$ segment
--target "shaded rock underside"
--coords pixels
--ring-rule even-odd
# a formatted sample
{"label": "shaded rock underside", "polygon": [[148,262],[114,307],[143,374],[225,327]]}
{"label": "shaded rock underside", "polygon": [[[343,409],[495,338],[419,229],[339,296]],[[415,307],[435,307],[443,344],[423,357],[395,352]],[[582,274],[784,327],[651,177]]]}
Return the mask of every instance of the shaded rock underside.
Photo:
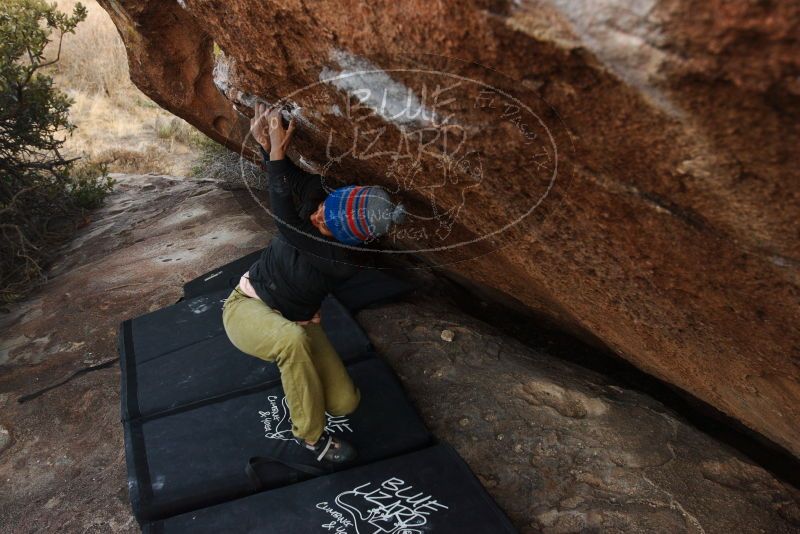
{"label": "shaded rock underside", "polygon": [[414,229],[396,234],[392,245],[412,250],[472,243],[425,254],[427,260],[503,291],[580,336],[607,346],[642,369],[693,394],[800,456],[800,348],[798,270],[800,263],[800,175],[795,161],[800,140],[800,54],[800,6],[795,2],[744,2],[668,0],[577,2],[571,0],[395,2],[138,1],[101,0],[126,43],[133,81],[157,102],[234,150],[243,147],[247,109],[257,98],[278,103],[299,122],[291,157],[337,181],[383,183],[397,192],[416,215]]}

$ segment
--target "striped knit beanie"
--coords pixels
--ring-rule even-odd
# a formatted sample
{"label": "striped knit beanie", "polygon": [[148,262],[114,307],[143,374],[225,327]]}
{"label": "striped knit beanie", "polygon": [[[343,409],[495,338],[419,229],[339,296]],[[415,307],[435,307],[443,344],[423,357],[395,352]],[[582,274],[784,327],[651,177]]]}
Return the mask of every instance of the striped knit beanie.
{"label": "striped knit beanie", "polygon": [[402,204],[393,204],[386,190],[377,186],[346,186],[332,191],[324,202],[324,213],[325,223],[332,233],[336,240],[345,244],[354,245],[379,237],[387,233],[392,223],[400,223],[404,221],[405,211]]}

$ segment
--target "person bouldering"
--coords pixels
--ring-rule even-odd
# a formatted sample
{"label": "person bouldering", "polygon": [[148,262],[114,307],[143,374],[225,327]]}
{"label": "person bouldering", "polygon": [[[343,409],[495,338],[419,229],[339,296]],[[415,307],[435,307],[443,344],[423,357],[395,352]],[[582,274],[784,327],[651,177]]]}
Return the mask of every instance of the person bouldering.
{"label": "person bouldering", "polygon": [[292,432],[297,443],[312,452],[317,461],[344,463],[355,458],[356,452],[352,445],[325,430],[326,412],[339,417],[352,413],[360,403],[360,393],[321,327],[319,310],[323,300],[336,286],[355,274],[360,268],[354,259],[352,247],[363,245],[387,233],[393,224],[402,222],[405,214],[402,204],[392,202],[386,190],[376,186],[347,186],[326,193],[321,176],[302,171],[286,157],[286,150],[294,130],[294,120],[285,129],[279,109],[258,103],[251,124],[251,133],[259,145],[268,174],[271,209],[279,230],[259,258],[242,277],[223,305],[223,324],[228,337],[237,348],[245,353],[277,364],[292,422]]}

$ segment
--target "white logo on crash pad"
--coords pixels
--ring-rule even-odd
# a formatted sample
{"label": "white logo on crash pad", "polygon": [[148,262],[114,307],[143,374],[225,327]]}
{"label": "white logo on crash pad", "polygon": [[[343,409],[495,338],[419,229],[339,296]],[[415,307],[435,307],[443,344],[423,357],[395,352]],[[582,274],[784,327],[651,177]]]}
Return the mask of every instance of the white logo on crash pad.
{"label": "white logo on crash pad", "polygon": [[[292,428],[292,422],[285,396],[270,395],[268,397],[269,407],[268,411],[259,411],[259,415],[263,425],[265,437],[270,439],[287,440],[293,439]],[[334,416],[326,413],[327,420],[325,430],[332,433],[352,432],[349,420],[346,416]]]}
{"label": "white logo on crash pad", "polygon": [[325,501],[317,504],[316,508],[328,514],[332,520],[321,525],[324,530],[342,534],[421,534],[430,528],[428,524],[431,514],[449,508],[428,494],[417,490],[400,478],[391,477],[378,484],[368,482],[337,495],[332,503]]}

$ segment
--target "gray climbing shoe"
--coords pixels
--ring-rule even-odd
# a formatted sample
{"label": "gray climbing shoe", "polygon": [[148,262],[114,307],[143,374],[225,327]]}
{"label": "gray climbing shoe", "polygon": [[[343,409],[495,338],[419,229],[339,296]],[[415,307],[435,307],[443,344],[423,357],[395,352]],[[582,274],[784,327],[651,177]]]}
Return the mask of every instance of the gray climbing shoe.
{"label": "gray climbing shoe", "polygon": [[313,453],[317,461],[321,462],[326,461],[334,463],[346,463],[355,459],[357,455],[354,447],[347,442],[339,438],[324,432],[317,442],[312,446],[299,439],[294,439],[302,446]]}

